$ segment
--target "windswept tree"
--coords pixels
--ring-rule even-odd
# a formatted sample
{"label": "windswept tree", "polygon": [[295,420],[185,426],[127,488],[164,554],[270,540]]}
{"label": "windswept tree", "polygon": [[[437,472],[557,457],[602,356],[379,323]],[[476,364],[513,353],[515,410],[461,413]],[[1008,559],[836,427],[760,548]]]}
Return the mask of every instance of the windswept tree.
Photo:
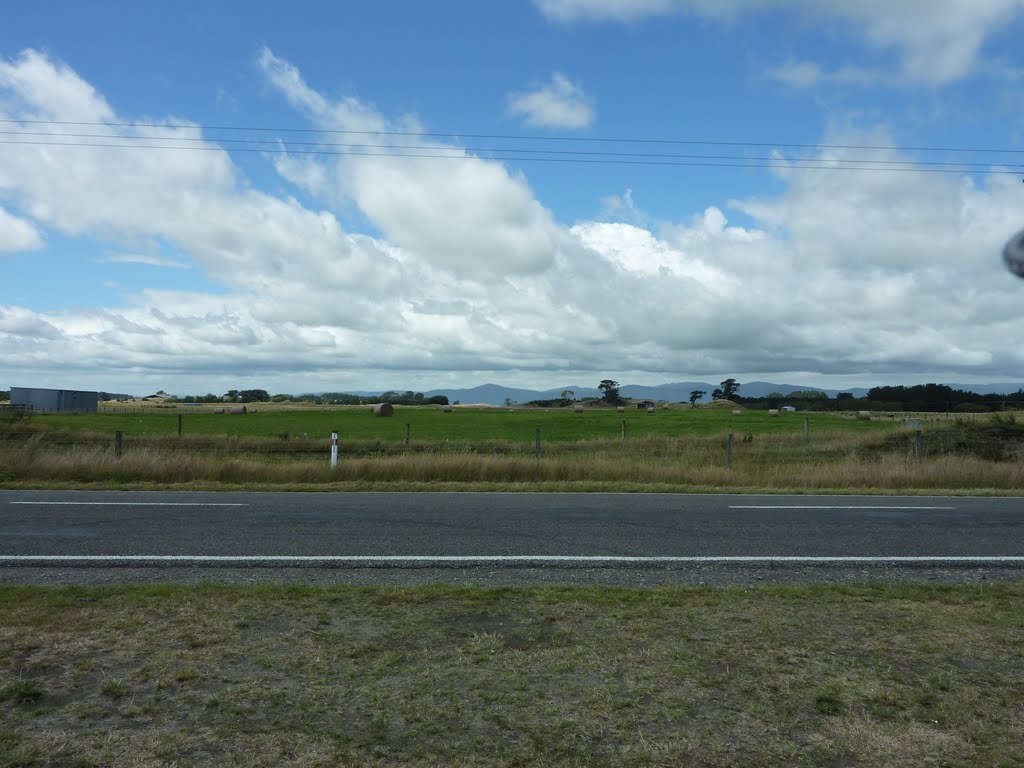
{"label": "windswept tree", "polygon": [[617,404],[621,401],[619,388],[620,384],[616,381],[607,379],[601,381],[597,388],[604,393],[602,399],[609,404]]}
{"label": "windswept tree", "polygon": [[562,400],[573,401],[575,397],[575,390],[567,389],[561,392],[560,397]]}
{"label": "windswept tree", "polygon": [[731,399],[739,389],[740,385],[734,378],[728,378],[720,383],[721,391],[721,399]]}
{"label": "windswept tree", "polygon": [[707,394],[706,391],[700,390],[694,390],[690,392],[689,401],[692,407],[695,405],[697,401],[704,397]]}

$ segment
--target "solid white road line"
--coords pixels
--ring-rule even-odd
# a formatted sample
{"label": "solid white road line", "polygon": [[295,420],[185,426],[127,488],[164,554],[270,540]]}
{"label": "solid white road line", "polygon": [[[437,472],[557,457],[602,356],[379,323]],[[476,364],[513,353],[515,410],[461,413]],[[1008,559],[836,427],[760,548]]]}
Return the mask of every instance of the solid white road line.
{"label": "solid white road line", "polygon": [[244,503],[180,502],[91,502],[69,501],[9,501],[8,504],[26,505],[73,506],[173,506],[196,507],[235,507],[248,506]]}
{"label": "solid white road line", "polygon": [[0,555],[0,564],[30,561],[41,562],[139,562],[258,563],[304,563],[308,562],[395,563],[507,563],[526,562],[556,565],[562,563],[620,563],[635,564],[668,563],[885,563],[1024,563],[1024,556],[812,556],[685,556],[517,555],[212,555]]}
{"label": "solid white road line", "polygon": [[956,510],[955,506],[907,506],[885,505],[730,505],[729,509],[838,509],[895,510]]}

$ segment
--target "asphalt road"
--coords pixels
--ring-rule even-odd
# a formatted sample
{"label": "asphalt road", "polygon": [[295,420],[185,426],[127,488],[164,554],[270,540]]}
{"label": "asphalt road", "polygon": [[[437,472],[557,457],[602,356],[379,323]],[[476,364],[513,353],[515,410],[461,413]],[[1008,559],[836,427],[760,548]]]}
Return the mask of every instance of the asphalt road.
{"label": "asphalt road", "polygon": [[483,584],[584,583],[618,584],[808,582],[887,580],[940,581],[1024,580],[1024,498],[627,494],[362,493],[356,494],[0,491],[0,582],[233,581],[301,581],[321,583],[413,583],[436,582]]}

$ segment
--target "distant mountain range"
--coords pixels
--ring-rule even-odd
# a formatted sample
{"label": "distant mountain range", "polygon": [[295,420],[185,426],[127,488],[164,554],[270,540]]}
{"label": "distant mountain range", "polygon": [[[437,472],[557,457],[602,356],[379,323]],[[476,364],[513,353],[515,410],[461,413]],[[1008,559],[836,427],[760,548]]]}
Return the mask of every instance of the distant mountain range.
{"label": "distant mountain range", "polygon": [[[517,403],[526,403],[535,400],[547,400],[559,398],[564,390],[571,390],[575,399],[590,397],[601,397],[603,393],[596,388],[570,385],[553,389],[539,390],[512,388],[494,384],[485,384],[471,388],[442,388],[423,392],[426,397],[444,395],[453,403],[457,401],[464,404],[504,405],[507,399]],[[692,390],[702,390],[708,394],[699,402],[710,402],[710,393],[721,386],[717,383],[690,381],[670,383],[655,386],[635,385],[628,384],[620,386],[620,394],[626,398],[671,402],[688,402]],[[849,392],[855,397],[864,397],[870,388],[856,387],[841,389],[826,389],[818,387],[755,381],[741,383],[738,393],[744,397],[764,397],[775,392],[787,395],[795,391],[820,391],[834,399],[839,392]],[[951,388],[983,394],[1010,394],[1022,388],[1020,383],[970,385],[949,383]],[[381,395],[380,391],[354,391],[349,394],[371,397]]]}
{"label": "distant mountain range", "polygon": [[[513,388],[492,384],[487,384],[467,389],[448,388],[432,390],[423,394],[428,397],[438,395],[447,396],[450,402],[458,401],[465,404],[503,405],[507,398],[517,403],[559,398],[564,390],[571,390],[575,399],[590,397],[601,397],[603,393],[597,388],[570,385],[548,390],[536,390]],[[673,402],[688,402],[691,391],[702,390],[708,394],[699,402],[709,402],[711,393],[721,385],[707,382],[692,381],[670,383],[654,386],[628,384],[620,386],[620,394],[626,398]],[[740,384],[739,393],[745,397],[762,397],[774,392],[788,394],[794,391],[812,390],[824,392],[834,398],[838,392],[851,392],[856,398],[868,393],[868,388],[855,388],[840,390],[828,390],[815,387],[778,384],[766,382],[749,382]]]}

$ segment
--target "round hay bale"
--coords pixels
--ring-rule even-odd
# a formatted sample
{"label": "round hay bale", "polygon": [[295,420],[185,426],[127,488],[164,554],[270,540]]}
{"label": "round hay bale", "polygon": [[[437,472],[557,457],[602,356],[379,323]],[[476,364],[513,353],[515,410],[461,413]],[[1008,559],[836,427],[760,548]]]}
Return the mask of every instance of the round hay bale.
{"label": "round hay bale", "polygon": [[441,409],[443,413],[452,413],[454,408],[450,405],[443,405]]}
{"label": "round hay bale", "polygon": [[732,415],[735,416],[741,416],[742,414],[742,410],[740,409],[736,409],[732,410]]}
{"label": "round hay bale", "polygon": [[778,409],[769,409],[768,412],[769,417],[778,417],[780,412]]}
{"label": "round hay bale", "polygon": [[242,405],[244,406],[232,407],[230,411],[231,414],[246,414],[247,410],[246,406]]}
{"label": "round hay bale", "polygon": [[584,410],[583,406],[574,406],[574,412],[577,413],[582,413]]}
{"label": "round hay bale", "polygon": [[389,417],[393,416],[394,409],[391,403],[380,403],[373,406],[373,412],[376,417]]}
{"label": "round hay bale", "polygon": [[856,418],[859,420],[871,420],[872,416],[871,411],[858,411]]}
{"label": "round hay bale", "polygon": [[622,413],[626,410],[625,409],[623,406],[619,406],[616,408],[617,412]]}

